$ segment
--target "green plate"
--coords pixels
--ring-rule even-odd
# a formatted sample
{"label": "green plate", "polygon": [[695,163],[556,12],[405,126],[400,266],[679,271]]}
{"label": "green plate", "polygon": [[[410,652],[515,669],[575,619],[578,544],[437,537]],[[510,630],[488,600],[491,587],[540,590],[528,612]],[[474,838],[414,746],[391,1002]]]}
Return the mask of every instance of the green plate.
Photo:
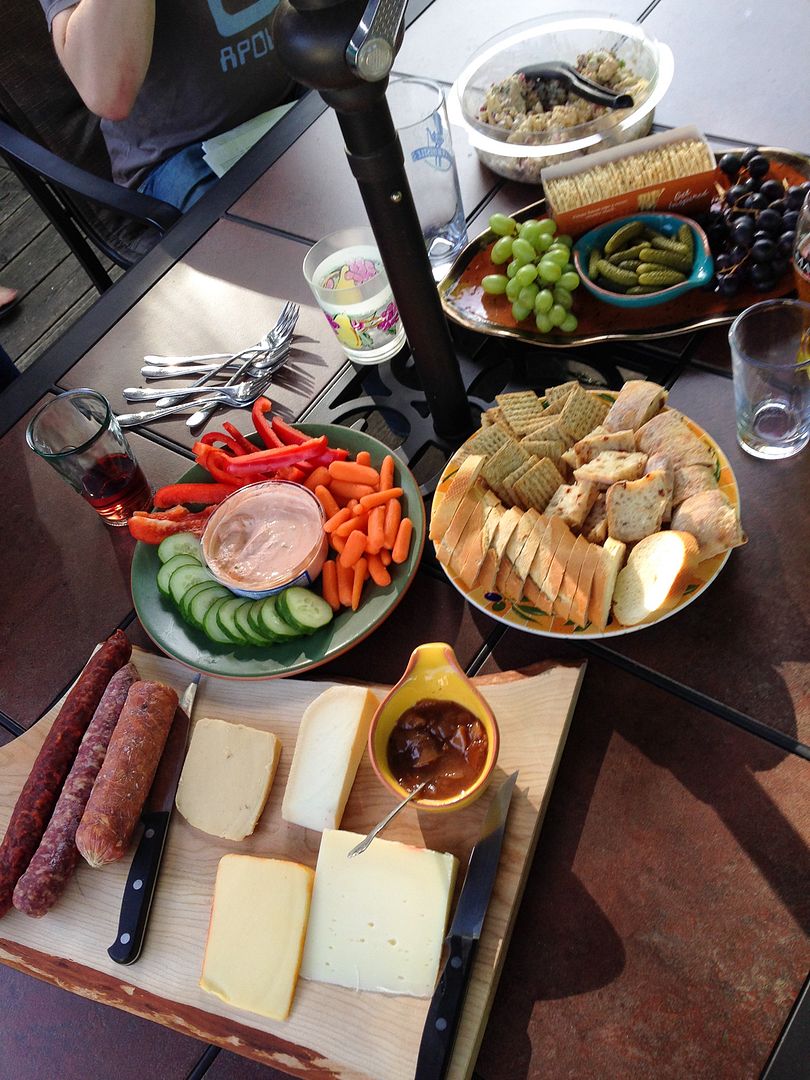
{"label": "green plate", "polygon": [[[182,620],[174,605],[158,593],[156,578],[160,566],[156,546],[138,543],[133,557],[131,579],[133,601],[138,618],[153,642],[168,655],[194,669],[215,676],[238,679],[266,679],[286,676],[308,671],[344,653],[366,637],[390,615],[405,593],[417,571],[425,540],[425,508],[416,480],[395,454],[397,484],[403,488],[403,512],[413,520],[414,532],[408,561],[398,566],[391,566],[392,583],[383,589],[370,581],[366,586],[362,604],[357,612],[341,611],[328,626],[310,636],[264,647],[216,645]],[[311,436],[327,435],[330,445],[345,447],[354,457],[360,450],[367,450],[377,468],[390,451],[383,443],[367,434],[337,425],[297,424],[297,428]],[[205,482],[211,478],[200,466],[193,466],[178,482]]]}

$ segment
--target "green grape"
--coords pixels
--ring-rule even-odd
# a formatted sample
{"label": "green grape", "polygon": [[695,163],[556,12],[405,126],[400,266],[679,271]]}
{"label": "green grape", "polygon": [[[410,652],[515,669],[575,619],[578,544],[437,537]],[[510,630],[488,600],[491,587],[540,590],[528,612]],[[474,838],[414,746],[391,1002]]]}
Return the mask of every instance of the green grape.
{"label": "green grape", "polygon": [[522,288],[518,296],[518,300],[520,303],[533,309],[536,298],[539,292],[538,287],[534,284],[530,284]]}
{"label": "green grape", "polygon": [[552,329],[552,324],[547,314],[543,313],[537,313],[535,317],[535,323],[538,330],[542,333],[549,333]]}
{"label": "green grape", "polygon": [[514,278],[517,271],[520,267],[521,263],[520,265],[516,260],[511,260],[508,264],[506,268],[506,274],[509,279]]}
{"label": "green grape", "polygon": [[504,236],[495,242],[490,255],[491,261],[497,265],[505,263],[512,257],[512,248],[513,242],[512,238],[508,236]]}
{"label": "green grape", "polygon": [[523,223],[519,229],[519,237],[525,239],[537,249],[539,238],[542,234],[539,229],[539,223],[535,220],[530,220]]}
{"label": "green grape", "polygon": [[564,245],[570,249],[573,245],[573,239],[570,235],[564,234],[560,234],[555,237],[555,243]]}
{"label": "green grape", "polygon": [[512,304],[512,313],[516,322],[521,322],[531,314],[532,310],[531,306],[527,306],[520,303],[520,301],[517,301]]}
{"label": "green grape", "polygon": [[549,311],[548,316],[552,326],[561,326],[567,315],[566,309],[560,305],[555,303]]}
{"label": "green grape", "polygon": [[561,331],[568,334],[572,333],[577,329],[578,321],[573,314],[569,313],[559,326]]}
{"label": "green grape", "polygon": [[556,232],[556,222],[550,218],[540,219],[538,223],[540,231],[552,235]]}
{"label": "green grape", "polygon": [[524,287],[532,284],[535,280],[537,276],[537,267],[532,263],[528,263],[519,267],[514,276]]}
{"label": "green grape", "polygon": [[575,272],[564,269],[558,284],[569,291],[572,291],[577,288],[580,282],[579,275]]}
{"label": "green grape", "polygon": [[516,278],[509,279],[505,290],[506,297],[512,302],[516,301],[521,291],[522,287]]}
{"label": "green grape", "polygon": [[534,246],[541,255],[551,247],[554,241],[552,236],[549,232],[544,232],[539,234],[538,238]]}
{"label": "green grape", "polygon": [[563,288],[558,285],[553,292],[553,298],[555,303],[563,307],[566,311],[570,311],[573,304],[573,298],[571,294],[567,289]]}
{"label": "green grape", "polygon": [[506,215],[501,213],[493,213],[489,219],[489,229],[500,237],[513,237],[517,229],[516,223],[513,219]]}
{"label": "green grape", "polygon": [[496,274],[485,275],[481,283],[483,291],[491,295],[499,295],[504,293],[509,280],[506,275]]}
{"label": "green grape", "polygon": [[553,304],[553,295],[550,289],[543,289],[538,292],[534,305],[536,314],[547,314]]}
{"label": "green grape", "polygon": [[570,273],[576,273],[576,269],[573,263],[567,262],[562,268],[563,274]]}
{"label": "green grape", "polygon": [[523,264],[533,262],[536,258],[536,253],[534,248],[528,240],[519,237],[512,241],[512,256],[519,262]]}
{"label": "green grape", "polygon": [[569,262],[569,252],[567,248],[563,247],[559,247],[555,245],[551,247],[548,251],[544,253],[543,258],[552,260],[559,265],[561,269]]}
{"label": "green grape", "polygon": [[544,256],[538,264],[538,277],[543,281],[547,283],[552,283],[556,282],[560,279],[562,272],[561,268],[558,263],[548,259]]}

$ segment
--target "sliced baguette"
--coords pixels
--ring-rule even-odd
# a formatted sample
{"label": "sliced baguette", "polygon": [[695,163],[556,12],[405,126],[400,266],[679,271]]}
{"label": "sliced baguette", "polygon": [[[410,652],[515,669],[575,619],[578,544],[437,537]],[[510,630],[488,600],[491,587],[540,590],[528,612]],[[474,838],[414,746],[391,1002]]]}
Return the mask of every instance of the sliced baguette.
{"label": "sliced baguette", "polygon": [[430,523],[429,536],[431,540],[439,540],[443,537],[464,497],[475,483],[486,460],[486,455],[470,455],[462,461],[440,503],[434,507]]}
{"label": "sliced baguette", "polygon": [[516,507],[509,507],[499,521],[498,526],[483,560],[475,585],[482,588],[486,594],[493,591],[499,566],[509,540],[524,513]]}
{"label": "sliced baguette", "polygon": [[573,470],[574,476],[578,483],[588,482],[604,487],[623,480],[635,480],[643,475],[647,455],[633,451],[604,450],[587,463]]}
{"label": "sliced baguette", "polygon": [[480,482],[476,482],[463,498],[441,540],[437,553],[439,561],[448,566],[458,543],[471,516],[476,512],[480,513],[483,504],[491,506],[499,501],[496,495]]}
{"label": "sliced baguette", "polygon": [[480,531],[475,536],[470,536],[466,544],[466,550],[460,559],[458,572],[461,580],[468,589],[473,587],[480,571],[487,552],[494,537],[501,519],[506,511],[502,504],[498,503],[490,508]]}
{"label": "sliced baguette", "polygon": [[524,512],[516,528],[509,539],[496,575],[495,589],[503,596],[507,595],[505,588],[515,563],[539,516],[538,510],[530,509]]}
{"label": "sliced baguette", "polygon": [[609,537],[604,544],[594,576],[588,610],[588,618],[595,628],[601,631],[607,626],[616,580],[625,558],[626,545]]}
{"label": "sliced baguette", "polygon": [[623,542],[635,542],[659,530],[667,503],[666,478],[663,470],[656,470],[637,480],[617,482],[607,489],[606,501],[608,536]]}
{"label": "sliced baguette", "polygon": [[565,569],[572,554],[576,538],[572,532],[567,527],[551,560],[548,572],[540,588],[545,598],[552,607],[557,596],[564,577]]}
{"label": "sliced baguette", "polygon": [[569,620],[579,627],[584,627],[588,620],[588,608],[594,577],[602,555],[602,547],[594,543],[590,543],[580,572],[575,593],[567,616]]}
{"label": "sliced baguette", "polygon": [[635,431],[648,420],[658,413],[666,401],[668,392],[658,384],[644,380],[629,380],[624,384],[602,423],[608,431],[615,432],[630,429]]}
{"label": "sliced baguette", "polygon": [[526,511],[535,515],[535,522],[520,551],[514,561],[509,575],[504,585],[503,595],[516,602],[522,599],[525,580],[544,533],[549,524],[549,518],[534,511]]}
{"label": "sliced baguette", "polygon": [[540,590],[548,572],[552,559],[561,540],[568,531],[567,527],[560,517],[554,515],[550,520],[541,540],[529,570],[529,574],[524,584],[524,592],[530,602],[546,610],[550,610]]}
{"label": "sliced baguette", "polygon": [[689,580],[692,569],[697,562],[699,547],[692,533],[669,530],[650,535],[639,542],[632,550],[625,566],[618,575],[613,596],[613,615],[624,626],[636,625],[665,610],[680,599]]}
{"label": "sliced baguette", "polygon": [[673,515],[672,528],[686,531],[694,536],[699,546],[699,557],[701,561],[709,558],[723,551],[746,543],[747,538],[743,532],[736,511],[723,492],[718,488],[694,494],[680,504]]}
{"label": "sliced baguette", "polygon": [[553,606],[553,611],[565,622],[568,618],[571,606],[575,595],[580,573],[590,546],[583,536],[577,536],[574,543],[570,556],[566,564],[561,584]]}
{"label": "sliced baguette", "polygon": [[[448,566],[455,573],[459,575],[471,546],[481,543],[481,538],[484,533],[486,521],[493,510],[502,505],[491,492],[487,492],[484,496],[474,501],[473,509],[458,539],[453,545]],[[453,527],[452,523],[447,535],[451,532]]]}

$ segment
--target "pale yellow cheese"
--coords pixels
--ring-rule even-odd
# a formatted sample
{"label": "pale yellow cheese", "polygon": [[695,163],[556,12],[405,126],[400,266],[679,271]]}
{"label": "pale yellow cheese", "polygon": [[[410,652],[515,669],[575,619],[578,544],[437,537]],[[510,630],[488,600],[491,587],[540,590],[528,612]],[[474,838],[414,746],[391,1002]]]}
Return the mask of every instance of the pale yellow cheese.
{"label": "pale yellow cheese", "polygon": [[322,835],[301,973],[304,978],[356,989],[428,997],[434,990],[458,862],[455,856],[376,838],[365,852],[350,859],[346,853],[364,837],[350,832],[327,830]]}
{"label": "pale yellow cheese", "polygon": [[310,867],[289,861],[228,854],[219,861],[200,986],[233,1006],[277,1020],[283,1020],[289,1015],[297,981],[311,900],[314,874]]}
{"label": "pale yellow cheese", "polygon": [[379,700],[366,688],[348,685],[331,687],[318,696],[306,709],[301,720],[292,762],[282,804],[282,816],[286,821],[319,831],[339,826],[366,742],[369,728]]}
{"label": "pale yellow cheese", "polygon": [[277,768],[281,747],[279,739],[270,732],[211,718],[200,718],[195,725],[176,794],[176,808],[191,825],[212,835],[231,840],[241,840],[252,833],[265,806]]}

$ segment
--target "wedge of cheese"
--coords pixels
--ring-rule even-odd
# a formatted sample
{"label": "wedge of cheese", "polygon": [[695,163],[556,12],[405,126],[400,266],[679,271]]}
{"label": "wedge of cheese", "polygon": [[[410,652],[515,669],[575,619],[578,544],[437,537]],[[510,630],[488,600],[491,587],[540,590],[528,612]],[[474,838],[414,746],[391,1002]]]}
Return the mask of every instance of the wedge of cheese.
{"label": "wedge of cheese", "polygon": [[534,516],[533,526],[520,551],[514,560],[508,576],[504,585],[503,595],[514,601],[519,602],[522,598],[524,585],[528,572],[548,523],[549,519],[530,508],[525,514]]}
{"label": "wedge of cheese", "polygon": [[565,567],[561,583],[553,607],[554,613],[564,620],[568,619],[571,605],[574,598],[581,570],[590,545],[581,535],[576,537],[571,553]]}
{"label": "wedge of cheese", "polygon": [[623,565],[627,548],[626,544],[609,537],[601,550],[601,556],[594,575],[589,603],[588,617],[597,630],[604,630],[608,622],[615,585],[618,574]]}
{"label": "wedge of cheese", "polygon": [[523,512],[522,516],[506,547],[496,575],[495,590],[503,596],[507,595],[505,588],[514,566],[514,564],[533,529],[539,514],[537,510],[531,509]]}
{"label": "wedge of cheese", "polygon": [[474,585],[479,573],[488,549],[496,533],[500,522],[506,511],[502,504],[498,503],[490,508],[481,530],[475,536],[470,536],[465,546],[459,569],[459,577],[470,590]]}
{"label": "wedge of cheese", "polygon": [[253,832],[266,803],[275,775],[281,749],[280,740],[270,732],[214,718],[200,718],[194,727],[176,794],[176,808],[192,826],[217,837],[232,840],[242,840]]}
{"label": "wedge of cheese", "polygon": [[479,515],[486,507],[490,507],[499,502],[498,496],[482,483],[477,483],[470,488],[462,500],[441,540],[437,552],[437,557],[444,565],[449,566],[451,558],[454,554],[469,520],[474,514]]}
{"label": "wedge of cheese", "polygon": [[524,591],[528,599],[534,604],[544,610],[550,611],[548,603],[541,591],[541,587],[545,579],[556,551],[562,539],[570,531],[560,517],[552,516],[542,537],[536,553],[529,570],[529,574],[524,585]]}
{"label": "wedge of cheese", "polygon": [[347,852],[364,838],[360,834],[328,830],[323,835],[318,857],[310,918],[301,969],[302,978],[363,990],[424,997],[432,995],[438,970],[450,902],[458,866],[455,856],[376,838],[364,853],[349,860]]}
{"label": "wedge of cheese", "polygon": [[484,455],[470,455],[464,459],[453,477],[447,490],[444,495],[442,500],[431,515],[429,538],[434,541],[442,538],[463,498],[478,478],[486,458]]}
{"label": "wedge of cheese", "polygon": [[588,621],[588,608],[594,576],[600,561],[602,550],[599,545],[591,543],[582,566],[577,584],[576,591],[567,618],[577,626],[584,627]]}
{"label": "wedge of cheese", "polygon": [[275,1020],[284,1020],[289,1015],[297,981],[307,926],[314,876],[311,867],[289,861],[228,854],[220,860],[216,878],[209,929],[199,986],[229,1004]]}
{"label": "wedge of cheese", "polygon": [[483,561],[476,582],[476,586],[481,587],[485,593],[493,591],[498,570],[510,538],[522,517],[523,511],[515,507],[509,507],[502,516]]}
{"label": "wedge of cheese", "polygon": [[342,685],[331,687],[318,696],[307,708],[302,717],[282,805],[282,816],[286,821],[319,831],[336,828],[340,823],[366,742],[371,721],[379,702],[375,695],[365,687]]}

